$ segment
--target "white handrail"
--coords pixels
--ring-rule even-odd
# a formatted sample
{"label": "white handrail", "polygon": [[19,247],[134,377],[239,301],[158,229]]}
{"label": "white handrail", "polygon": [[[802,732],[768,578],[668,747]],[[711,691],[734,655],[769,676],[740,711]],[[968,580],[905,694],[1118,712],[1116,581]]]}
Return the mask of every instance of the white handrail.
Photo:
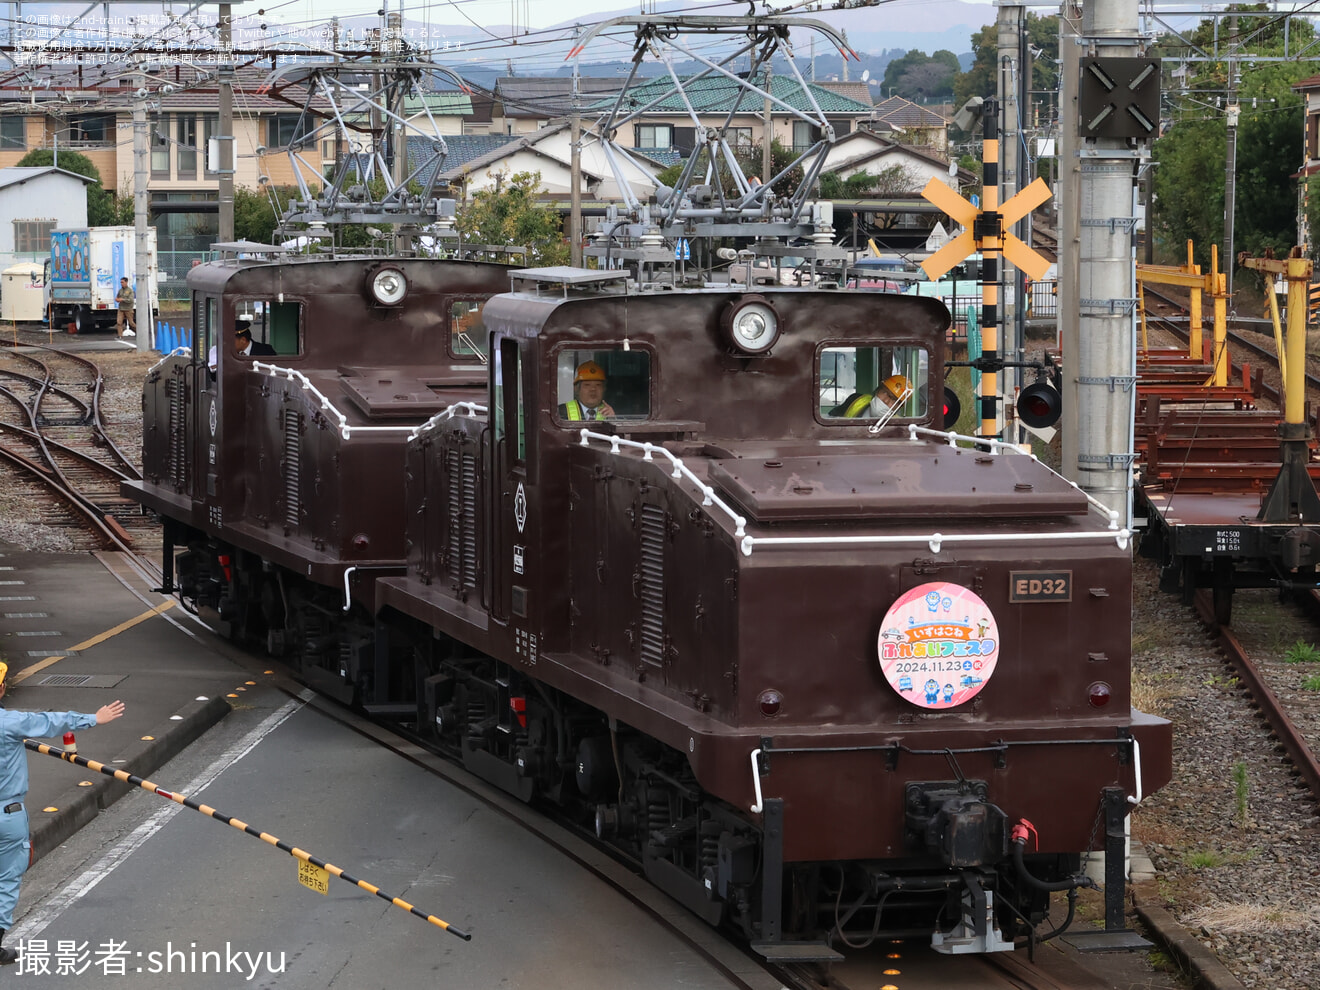
{"label": "white handrail", "polygon": [[900,544],[926,544],[933,553],[938,553],[943,544],[973,544],[1047,542],[1081,542],[1114,540],[1120,549],[1126,549],[1131,533],[1128,529],[1116,531],[1084,531],[1057,533],[1040,533],[1024,532],[1014,533],[944,534],[937,532],[927,534],[789,537],[754,537],[749,535],[742,537],[741,550],[745,556],[750,556],[754,547],[765,546],[815,545],[824,546]]}
{"label": "white handrail", "polygon": [[191,348],[187,346],[180,346],[163,355],[158,361],[149,368],[147,374],[150,374],[156,370],[170,358],[176,356],[191,357]]}
{"label": "white handrail", "polygon": [[956,441],[966,441],[979,445],[990,447],[989,453],[993,455],[1008,453],[1029,457],[1075,489],[1085,497],[1090,505],[1100,511],[1109,521],[1109,530],[1117,530],[1120,513],[1107,506],[1082,489],[1078,484],[1063,476],[1039,459],[1035,454],[1024,451],[1016,445],[991,438],[983,438],[959,434],[947,431],[939,431],[911,424],[908,426],[910,439],[915,440],[919,434],[946,439],[949,446],[956,446]]}
{"label": "white handrail", "polygon": [[473,402],[461,401],[451,405],[433,416],[424,423],[414,428],[408,439],[414,439],[422,433],[445,419],[450,419],[457,415],[460,409],[470,416],[488,413],[487,407]]}
{"label": "white handrail", "polygon": [[258,361],[252,361],[252,372],[266,374],[270,377],[284,376],[289,380],[298,382],[304,391],[310,392],[319,402],[320,409],[331,414],[336,421],[342,439],[349,440],[353,433],[390,433],[415,435],[418,428],[412,425],[392,426],[358,426],[350,425],[347,416],[342,412],[303,374],[297,370],[278,366]]}
{"label": "white handrail", "polygon": [[582,446],[588,446],[591,439],[610,442],[612,454],[619,454],[620,448],[624,446],[644,451],[643,461],[653,461],[653,454],[658,453],[668,458],[673,466],[671,478],[687,477],[703,494],[702,506],[717,505],[735,524],[735,538],[745,539],[746,518],[737,513],[722,499],[716,494],[713,488],[702,481],[686,466],[682,460],[663,447],[647,442],[639,442],[599,433],[584,428],[580,432]]}
{"label": "white handrail", "polygon": [[753,814],[758,814],[762,812],[763,808],[763,800],[760,780],[760,776],[758,758],[762,751],[760,747],[751,751],[751,758],[752,776],[756,801],[749,809]]}

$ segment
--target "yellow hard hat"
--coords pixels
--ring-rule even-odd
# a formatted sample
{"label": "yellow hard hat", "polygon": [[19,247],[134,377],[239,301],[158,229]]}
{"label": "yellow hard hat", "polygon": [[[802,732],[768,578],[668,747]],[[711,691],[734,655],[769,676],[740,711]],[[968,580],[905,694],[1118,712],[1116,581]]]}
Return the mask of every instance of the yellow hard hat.
{"label": "yellow hard hat", "polygon": [[8,668],[7,664],[0,660],[0,685],[3,685],[7,676]]}
{"label": "yellow hard hat", "polygon": [[883,383],[884,387],[897,399],[902,399],[910,390],[910,385],[908,379],[902,375],[895,374],[886,379]]}
{"label": "yellow hard hat", "polygon": [[575,385],[584,381],[593,381],[606,382],[606,375],[604,369],[594,361],[587,361],[577,367],[574,382]]}

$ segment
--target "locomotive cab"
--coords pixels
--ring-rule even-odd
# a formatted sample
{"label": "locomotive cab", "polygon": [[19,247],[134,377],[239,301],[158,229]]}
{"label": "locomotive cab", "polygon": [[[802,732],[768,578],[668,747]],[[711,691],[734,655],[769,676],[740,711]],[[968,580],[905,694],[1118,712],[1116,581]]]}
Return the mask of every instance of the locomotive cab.
{"label": "locomotive cab", "polygon": [[[481,311],[488,297],[507,286],[507,267],[493,264],[412,259],[291,257],[273,246],[218,245],[223,257],[189,272],[192,310],[191,346],[168,355],[150,370],[144,392],[144,480],[124,484],[127,493],[160,514],[164,522],[166,588],[175,582],[188,605],[209,613],[223,632],[281,655],[293,654],[319,685],[348,700],[359,695],[359,671],[370,668],[372,634],[369,610],[353,602],[371,601],[374,577],[404,568],[402,476],[404,443],[410,431],[457,402],[483,402],[487,378]],[[350,630],[326,617],[349,613]]]}
{"label": "locomotive cab", "polygon": [[[407,450],[408,574],[380,579],[377,602],[405,700],[415,701],[419,726],[476,772],[528,800],[536,794],[564,805],[637,858],[651,879],[709,921],[733,921],[760,945],[928,928],[944,952],[1008,949],[1023,920],[1043,917],[1046,884],[1069,884],[1102,819],[1167,782],[1172,762],[1168,723],[1130,710],[1130,570],[1126,537],[1074,487],[1026,455],[993,453],[936,433],[930,395],[941,395],[947,310],[937,299],[805,289],[636,291],[611,272],[556,270],[514,272],[514,290],[486,304],[491,361],[488,413],[459,414],[419,430]],[[1014,862],[1016,826],[1034,822],[1040,845]],[[827,908],[843,899],[861,905],[851,926]]]}

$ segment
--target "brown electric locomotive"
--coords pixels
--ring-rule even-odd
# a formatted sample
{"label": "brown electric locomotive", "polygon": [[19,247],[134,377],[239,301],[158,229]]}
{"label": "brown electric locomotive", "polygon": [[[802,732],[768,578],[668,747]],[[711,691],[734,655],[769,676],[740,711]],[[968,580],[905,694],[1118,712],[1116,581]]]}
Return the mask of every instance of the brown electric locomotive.
{"label": "brown electric locomotive", "polygon": [[[473,305],[509,275],[484,266],[360,267],[215,266],[195,275],[196,356],[157,367],[147,384],[143,500],[166,517],[167,561],[178,544],[180,592],[299,667],[307,680],[414,729],[476,773],[523,798],[556,804],[638,859],[650,880],[710,922],[738,925],[767,957],[832,958],[835,946],[922,931],[944,952],[998,951],[1043,918],[1049,891],[1077,886],[1080,853],[1103,848],[1121,915],[1123,816],[1171,775],[1170,726],[1130,708],[1131,567],[1126,534],[1081,492],[1029,456],[941,433],[946,307],[932,298],[808,289],[638,288],[613,271],[521,270],[481,310],[485,336],[461,333],[458,303]],[[221,359],[218,381],[207,383],[204,328],[228,323],[260,300],[278,347],[278,302],[300,303],[300,354]]]}
{"label": "brown electric locomotive", "polygon": [[1076,885],[1079,854],[1118,834],[1129,806],[1170,779],[1170,725],[1130,708],[1130,561],[1126,535],[1076,488],[1029,456],[951,443],[941,426],[946,308],[935,299],[820,290],[632,289],[613,272],[555,269],[514,273],[514,290],[488,302],[490,410],[434,419],[409,442],[407,470],[408,573],[377,580],[378,629],[389,664],[360,686],[366,704],[418,703],[418,724],[477,773],[519,795],[557,801],[639,859],[650,879],[711,922],[737,923],[767,956],[800,958],[881,933],[929,932],[944,952],[995,951],[1044,915],[1048,891]]}
{"label": "brown electric locomotive", "polygon": [[480,310],[491,294],[508,289],[508,266],[476,262],[300,256],[269,245],[217,244],[221,260],[195,267],[188,276],[192,299],[192,345],[167,356],[148,372],[143,398],[143,481],[125,483],[124,490],[162,517],[164,588],[207,615],[229,636],[261,643],[278,656],[295,646],[308,668],[333,670],[324,685],[332,689],[344,684],[339,672],[374,643],[369,610],[349,610],[345,589],[355,575],[366,588],[375,574],[401,570],[405,558],[402,472],[407,434],[431,415],[463,399],[482,401],[487,380]]}

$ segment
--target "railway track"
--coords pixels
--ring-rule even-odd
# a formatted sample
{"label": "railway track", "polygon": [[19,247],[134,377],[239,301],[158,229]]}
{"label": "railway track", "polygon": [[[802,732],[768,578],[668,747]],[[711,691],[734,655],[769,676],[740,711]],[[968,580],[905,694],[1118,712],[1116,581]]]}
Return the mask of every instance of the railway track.
{"label": "railway track", "polygon": [[132,552],[136,534],[154,529],[156,525],[144,516],[137,505],[119,495],[120,481],[140,477],[134,462],[111,437],[101,412],[104,377],[95,361],[46,344],[6,344],[0,351],[0,457],[22,480],[19,488],[42,505],[41,522],[70,532],[76,549],[116,549]]}

